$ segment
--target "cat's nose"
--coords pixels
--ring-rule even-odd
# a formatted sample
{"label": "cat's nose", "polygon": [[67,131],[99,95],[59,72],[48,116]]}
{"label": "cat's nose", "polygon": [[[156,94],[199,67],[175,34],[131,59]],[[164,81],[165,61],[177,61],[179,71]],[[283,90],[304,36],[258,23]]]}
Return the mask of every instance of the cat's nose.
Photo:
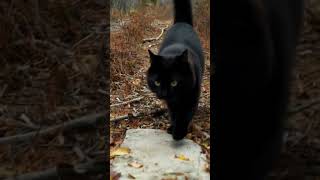
{"label": "cat's nose", "polygon": [[162,91],[159,95],[159,98],[166,98],[167,96],[167,92],[166,91]]}

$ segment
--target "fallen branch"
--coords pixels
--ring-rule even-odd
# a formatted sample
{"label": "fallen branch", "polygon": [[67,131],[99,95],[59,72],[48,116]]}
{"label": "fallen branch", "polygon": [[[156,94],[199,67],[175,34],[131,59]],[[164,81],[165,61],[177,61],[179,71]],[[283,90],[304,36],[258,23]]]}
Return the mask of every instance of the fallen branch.
{"label": "fallen branch", "polygon": [[149,38],[143,39],[143,43],[152,41],[156,40],[156,41],[160,39],[164,32],[168,27],[167,25],[166,27],[161,29],[161,32],[159,36],[155,38]]}
{"label": "fallen branch", "polygon": [[79,45],[83,42],[90,38],[95,34],[93,33],[91,33],[89,34],[80,40],[72,46],[71,50],[73,50]]}
{"label": "fallen branch", "polygon": [[115,104],[110,105],[110,107],[113,107],[125,105],[130,103],[139,101],[143,99],[145,97],[140,97],[127,101]]}
{"label": "fallen branch", "polygon": [[291,116],[303,111],[306,109],[307,109],[313,106],[318,105],[320,104],[320,98],[314,100],[312,100],[309,102],[305,104],[294,108],[290,110],[289,111],[289,115]]}
{"label": "fallen branch", "polygon": [[145,116],[154,116],[152,117],[160,116],[167,112],[167,109],[159,109],[157,110],[156,110],[146,113],[145,112],[136,114],[129,113],[129,114],[117,117],[110,120],[110,122],[114,122],[126,119],[135,118]]}
{"label": "fallen branch", "polygon": [[105,121],[105,117],[107,117],[107,113],[105,112],[100,112],[102,113],[98,113],[85,116],[76,119],[57,125],[36,131],[31,132],[12,136],[0,138],[0,144],[17,143],[15,142],[25,141],[30,139],[37,135],[44,135],[55,132],[61,129],[65,131],[66,130],[74,128],[83,127],[93,126],[99,123],[103,123]]}
{"label": "fallen branch", "polygon": [[104,160],[100,160],[98,161],[94,161],[75,165],[71,165],[65,164],[53,168],[47,169],[43,171],[33,172],[20,175],[14,177],[10,177],[4,180],[47,180],[66,179],[83,178],[90,175],[100,175],[98,174],[106,175],[106,161]]}

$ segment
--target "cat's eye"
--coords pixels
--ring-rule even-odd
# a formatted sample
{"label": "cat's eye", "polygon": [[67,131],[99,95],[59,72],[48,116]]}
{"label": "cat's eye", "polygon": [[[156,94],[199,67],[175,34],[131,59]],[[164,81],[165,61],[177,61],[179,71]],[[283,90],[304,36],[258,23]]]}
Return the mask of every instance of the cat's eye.
{"label": "cat's eye", "polygon": [[172,81],[170,85],[173,87],[177,86],[178,82],[176,81]]}
{"label": "cat's eye", "polygon": [[157,86],[160,86],[160,82],[156,81],[153,83]]}

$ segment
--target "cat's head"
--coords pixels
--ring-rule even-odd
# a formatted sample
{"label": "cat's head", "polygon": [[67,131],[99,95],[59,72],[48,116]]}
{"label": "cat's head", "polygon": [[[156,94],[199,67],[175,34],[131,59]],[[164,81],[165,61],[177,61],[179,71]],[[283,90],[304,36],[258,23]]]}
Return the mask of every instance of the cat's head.
{"label": "cat's head", "polygon": [[166,56],[156,55],[149,50],[150,62],[151,64],[148,70],[147,75],[147,82],[149,87],[151,91],[155,93],[159,99],[170,100],[174,100],[182,94],[193,88],[195,84],[196,79],[194,70],[191,62],[189,59],[190,55],[187,49],[180,54],[176,55],[171,55]]}

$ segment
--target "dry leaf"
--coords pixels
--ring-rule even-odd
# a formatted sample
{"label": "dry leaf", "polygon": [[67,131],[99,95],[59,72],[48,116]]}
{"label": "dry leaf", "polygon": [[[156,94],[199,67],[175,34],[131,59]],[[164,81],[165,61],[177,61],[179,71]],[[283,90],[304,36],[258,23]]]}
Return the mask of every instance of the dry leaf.
{"label": "dry leaf", "polygon": [[135,85],[140,85],[141,81],[141,79],[135,79],[135,81],[134,79],[132,83]]}
{"label": "dry leaf", "polygon": [[116,156],[120,156],[129,154],[130,153],[130,149],[126,147],[120,147],[111,152],[111,156],[110,154],[111,158],[112,158]]}
{"label": "dry leaf", "polygon": [[121,177],[121,173],[113,172],[111,172],[110,176],[110,180],[117,180]]}
{"label": "dry leaf", "polygon": [[131,179],[136,179],[132,174],[128,173],[128,177]]}
{"label": "dry leaf", "polygon": [[183,155],[175,155],[175,159],[176,158],[180,160],[187,161],[191,160]]}
{"label": "dry leaf", "polygon": [[131,162],[127,164],[130,166],[136,168],[142,168],[143,166],[144,165],[137,162],[133,161],[135,162]]}
{"label": "dry leaf", "polygon": [[208,163],[206,163],[204,168],[205,172],[209,172],[208,173],[210,172],[210,167]]}

